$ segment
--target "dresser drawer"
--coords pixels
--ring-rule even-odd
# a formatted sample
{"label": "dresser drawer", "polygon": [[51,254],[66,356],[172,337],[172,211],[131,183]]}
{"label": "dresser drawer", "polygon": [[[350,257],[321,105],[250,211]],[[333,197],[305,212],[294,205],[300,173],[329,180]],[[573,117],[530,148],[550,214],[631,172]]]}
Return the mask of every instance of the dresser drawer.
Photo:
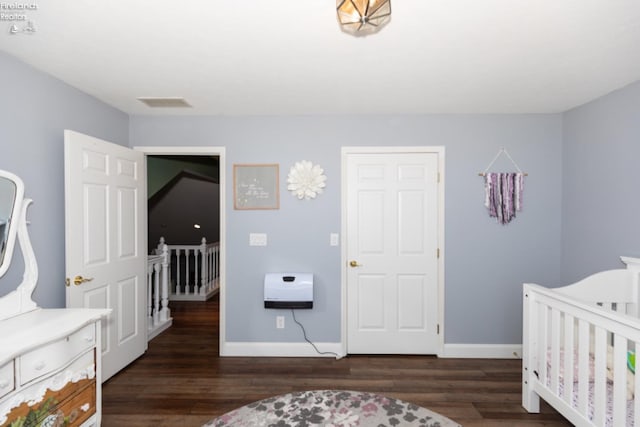
{"label": "dresser drawer", "polygon": [[89,419],[92,415],[96,413],[96,384],[94,379],[89,387],[85,388],[82,392],[72,398],[59,408],[61,412],[68,415],[67,419],[69,423],[69,427],[75,426],[79,426]]}
{"label": "dresser drawer", "polygon": [[0,398],[7,394],[15,389],[14,364],[13,360],[8,363],[0,367]]}
{"label": "dresser drawer", "polygon": [[27,426],[54,426],[77,427],[89,420],[96,412],[96,379],[84,380],[77,383],[70,383],[61,390],[56,392],[48,390],[41,400],[30,405],[31,402],[24,402],[9,413],[7,417],[7,423],[2,425],[3,427],[12,425]]}
{"label": "dresser drawer", "polygon": [[23,385],[33,380],[58,369],[66,365],[86,349],[93,347],[95,343],[95,324],[90,324],[67,337],[51,343],[37,349],[31,351],[19,357],[19,372],[20,384]]}
{"label": "dresser drawer", "polygon": [[81,392],[62,402],[51,411],[52,413],[49,417],[50,421],[57,421],[59,424],[54,423],[50,425],[59,425],[67,427],[73,427],[80,426],[92,416],[96,411],[96,386],[94,378],[89,386],[85,387]]}
{"label": "dresser drawer", "polygon": [[[41,421],[46,417],[64,407],[63,412],[74,420],[78,420],[76,424],[83,423],[95,412],[96,402],[95,394],[97,385],[95,374],[94,358],[95,350],[88,350],[70,364],[55,374],[45,377],[19,389],[17,394],[0,406],[0,410],[8,410],[7,418],[8,424],[0,423],[1,427],[15,423],[19,425],[29,419],[31,423],[37,418]],[[68,407],[69,402],[73,402],[72,407]],[[37,423],[31,424],[27,425],[41,425]],[[68,423],[63,425],[68,427]]]}

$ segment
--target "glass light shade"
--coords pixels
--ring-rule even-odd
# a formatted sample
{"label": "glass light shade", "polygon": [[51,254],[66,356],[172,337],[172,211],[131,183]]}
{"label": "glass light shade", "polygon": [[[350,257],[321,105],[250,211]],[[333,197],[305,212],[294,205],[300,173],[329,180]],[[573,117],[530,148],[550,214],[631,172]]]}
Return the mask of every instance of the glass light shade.
{"label": "glass light shade", "polygon": [[374,33],[380,30],[391,18],[391,11],[390,0],[337,0],[337,17],[341,27],[346,32],[355,35],[366,35]]}

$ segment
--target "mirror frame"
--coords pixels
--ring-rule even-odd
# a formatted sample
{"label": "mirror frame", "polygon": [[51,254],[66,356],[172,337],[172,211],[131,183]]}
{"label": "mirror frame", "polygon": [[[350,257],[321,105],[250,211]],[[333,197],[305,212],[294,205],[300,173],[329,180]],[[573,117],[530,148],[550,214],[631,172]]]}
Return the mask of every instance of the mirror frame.
{"label": "mirror frame", "polygon": [[14,251],[20,219],[22,215],[22,205],[24,197],[24,183],[17,175],[0,169],[0,179],[4,178],[13,182],[16,187],[15,199],[14,200],[11,212],[10,221],[8,225],[7,239],[4,256],[0,265],[0,279],[9,268]]}

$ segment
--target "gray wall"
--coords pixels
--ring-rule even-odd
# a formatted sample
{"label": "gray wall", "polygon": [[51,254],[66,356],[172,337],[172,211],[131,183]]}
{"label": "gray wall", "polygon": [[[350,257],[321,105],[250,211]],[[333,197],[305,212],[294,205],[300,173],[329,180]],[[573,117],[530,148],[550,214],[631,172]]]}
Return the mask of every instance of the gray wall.
{"label": "gray wall", "polygon": [[[535,282],[547,285],[566,283],[603,268],[620,267],[618,255],[640,256],[638,217],[640,201],[637,195],[640,122],[640,82],[564,114],[557,115],[308,117],[130,117],[0,52],[0,77],[5,83],[0,101],[0,168],[19,174],[25,180],[27,196],[36,200],[30,211],[30,231],[40,268],[40,280],[34,299],[45,308],[64,306],[63,129],[69,128],[128,146],[149,145],[227,146],[227,177],[222,177],[227,193],[227,232],[228,340],[233,341],[302,341],[297,329],[275,330],[275,313],[262,310],[262,279],[265,272],[283,270],[311,271],[317,275],[316,309],[299,314],[314,341],[338,341],[340,337],[340,249],[328,245],[329,232],[340,232],[340,147],[362,145],[442,145],[446,147],[446,268],[446,343],[520,343],[521,325],[520,283]],[[503,227],[488,217],[483,203],[482,171],[503,145],[529,175],[525,180],[524,209],[512,223]],[[233,211],[231,197],[232,163],[280,163],[281,207],[278,211]],[[297,201],[284,190],[288,167],[302,158],[322,165],[328,177],[327,189],[316,201]],[[21,280],[23,266],[19,254],[8,273],[0,281],[1,296]],[[268,233],[270,245],[265,248],[247,246],[249,232]],[[503,158],[493,170],[512,168]]]}
{"label": "gray wall", "polygon": [[[65,277],[64,244],[64,194],[63,129],[70,129],[101,138],[123,145],[128,145],[128,119],[127,115],[64,83],[27,65],[0,51],[0,79],[3,83],[0,101],[0,168],[16,174],[25,182],[25,196],[34,200],[28,214],[30,235],[39,265],[39,282],[34,294],[35,302],[44,307],[64,307],[65,301],[64,281]],[[11,268],[0,280],[0,296],[7,293],[21,282],[24,266],[19,249],[17,245]]]}
{"label": "gray wall", "polygon": [[[316,287],[314,309],[299,314],[311,339],[320,342],[340,341],[340,247],[329,247],[329,233],[340,232],[340,150],[342,146],[383,146],[442,145],[446,147],[446,199],[445,208],[446,240],[446,343],[519,343],[521,339],[521,286],[522,282],[557,283],[560,275],[562,121],[560,115],[431,116],[381,116],[359,117],[320,116],[306,117],[157,117],[132,116],[130,142],[132,146],[226,146],[227,176],[220,179],[227,192],[227,341],[303,341],[297,328],[275,329],[275,315],[289,313],[262,309],[262,285],[264,273],[275,271],[314,272]],[[505,147],[523,170],[530,174],[525,180],[524,209],[510,225],[502,226],[489,217],[484,207],[483,179],[477,175],[486,168],[500,147]],[[232,167],[233,163],[280,163],[281,209],[270,211],[235,211],[232,202]],[[286,177],[291,164],[304,158],[322,166],[328,178],[325,192],[314,201],[299,201],[286,192]],[[247,246],[250,232],[268,233],[267,248]],[[503,156],[491,170],[514,170]]]}
{"label": "gray wall", "polygon": [[564,141],[563,168],[564,174],[563,197],[563,225],[562,278],[564,283],[569,283],[599,270],[625,267],[619,260],[620,255],[640,257],[640,81],[564,114]]}

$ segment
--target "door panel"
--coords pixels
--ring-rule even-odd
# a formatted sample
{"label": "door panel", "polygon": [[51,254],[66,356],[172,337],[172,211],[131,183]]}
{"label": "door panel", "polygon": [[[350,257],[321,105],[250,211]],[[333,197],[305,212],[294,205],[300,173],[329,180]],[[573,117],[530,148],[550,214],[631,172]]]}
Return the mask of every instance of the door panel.
{"label": "door panel", "polygon": [[361,253],[371,255],[378,254],[382,254],[384,250],[384,236],[385,232],[384,215],[385,198],[383,193],[379,192],[363,192],[359,195],[358,212],[365,212],[368,214],[359,216],[357,226],[359,230],[357,234],[357,245]]}
{"label": "door panel", "polygon": [[347,349],[347,353],[363,353],[434,354],[438,353],[438,234],[439,185],[438,180],[439,154],[426,152],[410,153],[349,153],[346,159],[347,185],[346,212],[347,254]]}
{"label": "door panel", "polygon": [[358,293],[360,297],[358,301],[358,309],[359,319],[358,323],[360,330],[379,330],[383,329],[385,324],[384,295],[384,275],[363,275],[358,282]]}
{"label": "door panel", "polygon": [[83,240],[84,242],[84,264],[87,266],[95,266],[107,263],[109,250],[107,244],[108,220],[107,216],[108,198],[108,189],[107,185],[86,184],[84,188],[85,200],[86,206],[92,208],[88,209],[79,206],[77,209],[81,209],[83,213],[82,223],[86,224]]}
{"label": "door panel", "polygon": [[136,232],[137,224],[137,217],[136,204],[137,194],[135,190],[130,188],[117,188],[118,195],[117,222],[118,228],[117,233],[118,237],[117,241],[118,247],[118,259],[123,260],[135,257],[137,253],[138,242],[136,241],[138,233]]}
{"label": "door panel", "polygon": [[133,277],[119,281],[118,285],[119,307],[119,316],[118,323],[119,327],[118,344],[121,345],[127,341],[137,336],[138,330],[137,314],[138,310],[138,304],[137,300],[138,290],[137,278]]}
{"label": "door panel", "polygon": [[398,308],[403,308],[398,311],[398,330],[402,331],[417,330],[424,330],[425,326],[423,313],[425,312],[424,301],[424,291],[425,287],[424,276],[414,275],[402,275],[398,277]]}
{"label": "door panel", "polygon": [[424,210],[425,202],[423,193],[414,191],[403,191],[398,193],[398,252],[403,255],[416,254],[421,254],[425,251],[423,238],[424,234]]}
{"label": "door panel", "polygon": [[[67,288],[66,298],[68,307],[111,308],[112,312],[106,322],[102,322],[102,354],[103,382],[145,352],[147,344],[145,306],[146,252],[146,231],[143,226],[146,219],[145,169],[144,154],[124,147],[71,131],[65,131],[65,229],[66,271],[71,283]],[[72,284],[75,276],[81,276],[87,280],[77,285]]]}

